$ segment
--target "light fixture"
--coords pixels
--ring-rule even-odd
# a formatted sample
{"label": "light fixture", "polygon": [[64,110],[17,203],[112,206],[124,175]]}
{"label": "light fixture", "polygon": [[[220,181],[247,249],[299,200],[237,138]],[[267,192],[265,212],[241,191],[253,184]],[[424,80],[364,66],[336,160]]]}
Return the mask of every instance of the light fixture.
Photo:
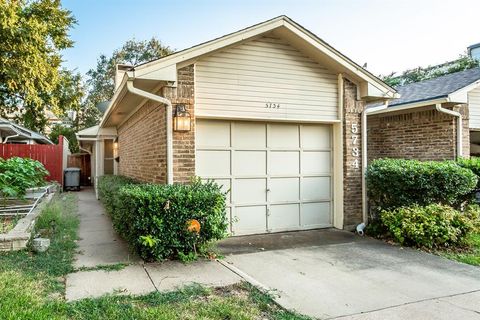
{"label": "light fixture", "polygon": [[174,131],[181,132],[186,132],[191,130],[191,116],[189,112],[187,110],[186,106],[182,104],[176,106],[175,113],[173,121],[173,127]]}

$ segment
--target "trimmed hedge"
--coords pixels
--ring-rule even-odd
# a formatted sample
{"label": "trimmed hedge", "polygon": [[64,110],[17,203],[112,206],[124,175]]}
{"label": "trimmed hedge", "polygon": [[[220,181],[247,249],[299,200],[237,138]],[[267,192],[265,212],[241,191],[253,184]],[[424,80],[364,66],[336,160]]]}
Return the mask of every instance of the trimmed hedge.
{"label": "trimmed hedge", "polygon": [[458,205],[465,197],[473,191],[477,184],[478,178],[470,169],[464,168],[458,165],[453,161],[445,161],[441,162],[429,161],[423,162],[415,160],[393,159],[376,159],[370,164],[367,170],[367,185],[370,204],[378,211],[416,204],[421,205],[428,205],[434,203],[439,203],[454,206]]}
{"label": "trimmed hedge", "polygon": [[453,246],[454,245],[464,245],[469,234],[478,230],[480,217],[479,213],[480,211],[477,205],[467,207],[464,212],[460,212],[448,206],[437,204],[432,204],[425,206],[414,205],[409,207],[403,207],[388,211],[384,210],[380,214],[382,222],[387,229],[390,236],[403,245],[433,248]]}
{"label": "trimmed hedge", "polygon": [[[226,213],[226,194],[221,191],[221,187],[212,181],[202,182],[197,179],[187,185],[177,184],[171,185],[139,184],[127,178],[105,176],[99,182],[100,196],[107,209],[111,213],[114,227],[136,250],[144,260],[161,260],[169,258],[179,258],[183,260],[191,260],[211,242],[226,237],[228,224]],[[191,228],[192,220],[196,224],[195,219],[200,225],[200,230],[197,234]]]}
{"label": "trimmed hedge", "polygon": [[[470,158],[461,158],[457,160],[457,164],[462,167],[465,168],[469,169],[478,177],[480,177],[480,158],[476,157],[472,157]],[[476,187],[477,190],[480,189],[480,178],[479,180]]]}

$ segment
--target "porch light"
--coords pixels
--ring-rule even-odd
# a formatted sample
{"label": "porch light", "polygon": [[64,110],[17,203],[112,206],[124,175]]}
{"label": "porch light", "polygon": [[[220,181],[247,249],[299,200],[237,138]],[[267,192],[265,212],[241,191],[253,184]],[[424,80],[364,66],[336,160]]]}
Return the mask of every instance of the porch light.
{"label": "porch light", "polygon": [[176,106],[175,113],[173,120],[173,130],[179,132],[186,132],[191,130],[191,116],[189,112],[187,110],[186,106],[181,104]]}

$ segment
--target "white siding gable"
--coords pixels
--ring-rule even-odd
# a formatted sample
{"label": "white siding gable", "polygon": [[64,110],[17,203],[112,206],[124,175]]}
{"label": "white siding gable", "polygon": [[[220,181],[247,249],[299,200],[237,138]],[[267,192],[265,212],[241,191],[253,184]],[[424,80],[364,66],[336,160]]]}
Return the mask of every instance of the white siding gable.
{"label": "white siding gable", "polygon": [[479,129],[480,129],[480,87],[478,87],[468,93],[469,115],[469,124],[470,128]]}
{"label": "white siding gable", "polygon": [[282,40],[270,37],[263,37],[215,53],[198,60],[195,65],[195,116],[204,117],[284,120],[329,121],[338,119],[338,83],[336,75],[304,55],[298,50]]}

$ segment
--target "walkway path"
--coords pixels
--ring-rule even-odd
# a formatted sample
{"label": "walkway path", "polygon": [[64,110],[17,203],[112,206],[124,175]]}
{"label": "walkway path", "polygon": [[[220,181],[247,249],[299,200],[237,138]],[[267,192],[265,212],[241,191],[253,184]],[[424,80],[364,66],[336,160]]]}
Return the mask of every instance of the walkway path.
{"label": "walkway path", "polygon": [[[215,261],[200,261],[186,265],[178,262],[152,263],[145,264],[141,259],[131,253],[127,245],[116,233],[113,229],[110,218],[105,212],[102,205],[96,198],[92,189],[86,189],[78,193],[80,222],[79,232],[78,251],[74,265],[79,271],[68,275],[66,279],[66,300],[70,301],[90,297],[98,297],[108,293],[131,294],[144,294],[155,291],[169,291],[188,284],[197,283],[208,286],[225,286],[240,282],[240,278],[222,265]],[[129,264],[119,271],[105,270],[106,266],[120,264]]]}

